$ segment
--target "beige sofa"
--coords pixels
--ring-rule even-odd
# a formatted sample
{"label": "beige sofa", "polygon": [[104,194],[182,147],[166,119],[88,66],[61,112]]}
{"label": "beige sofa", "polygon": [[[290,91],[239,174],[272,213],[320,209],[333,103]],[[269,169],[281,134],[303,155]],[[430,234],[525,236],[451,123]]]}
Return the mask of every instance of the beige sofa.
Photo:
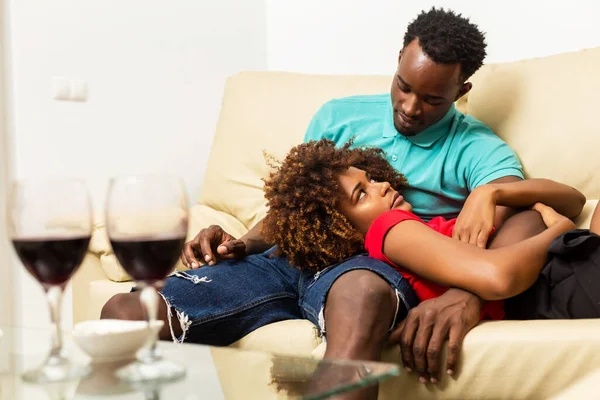
{"label": "beige sofa", "polygon": [[[572,185],[584,193],[589,201],[577,222],[580,227],[588,227],[592,209],[600,196],[600,177],[594,176],[600,169],[600,129],[596,120],[600,101],[600,48],[511,63],[486,65],[472,78],[473,90],[457,103],[457,107],[485,122],[516,150],[522,161],[527,176],[551,178]],[[351,95],[388,92],[392,76],[326,76],[271,72],[247,72],[231,77],[226,84],[220,117],[209,160],[204,185],[197,204],[192,209],[190,237],[203,227],[216,223],[238,238],[265,215],[265,208],[261,188],[261,177],[268,173],[262,150],[280,157],[301,140],[310,118],[320,105],[332,98]],[[419,384],[415,376],[406,374],[381,386],[381,398],[391,399],[402,393],[405,398],[491,398],[496,399],[545,398],[557,394],[571,383],[600,365],[600,320],[573,321],[484,322],[466,336],[458,378],[443,378],[438,386]],[[117,264],[106,239],[103,224],[98,222],[86,263],[73,281],[75,321],[97,317],[104,302],[115,293],[129,290],[131,285],[126,276]],[[261,328],[233,345],[244,348],[261,349],[282,353],[321,356],[325,349],[315,327],[307,321],[285,321]],[[398,348],[389,348],[384,360],[399,362]]]}

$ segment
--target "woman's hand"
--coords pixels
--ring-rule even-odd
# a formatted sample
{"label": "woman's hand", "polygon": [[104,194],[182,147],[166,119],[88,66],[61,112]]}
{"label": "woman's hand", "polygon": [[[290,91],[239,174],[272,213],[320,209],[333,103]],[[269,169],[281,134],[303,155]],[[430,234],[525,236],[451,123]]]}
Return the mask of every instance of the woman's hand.
{"label": "woman's hand", "polygon": [[571,229],[575,229],[575,224],[569,219],[565,216],[557,212],[552,208],[542,203],[536,203],[532,208],[540,213],[545,224],[547,228],[549,228],[555,225],[560,223],[565,224],[567,228]]}
{"label": "woman's hand", "polygon": [[478,187],[471,192],[466,201],[458,217],[454,228],[452,237],[466,243],[473,244],[481,248],[486,248],[487,243],[494,226],[496,207],[495,191],[493,185],[484,185]]}

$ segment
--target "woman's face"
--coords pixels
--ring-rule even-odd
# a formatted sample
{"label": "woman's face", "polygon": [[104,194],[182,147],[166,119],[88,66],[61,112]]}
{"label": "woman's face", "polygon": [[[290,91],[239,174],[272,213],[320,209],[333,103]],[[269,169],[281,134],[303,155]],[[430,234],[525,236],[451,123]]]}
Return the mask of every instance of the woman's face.
{"label": "woman's face", "polygon": [[391,209],[401,209],[407,211],[412,211],[412,206],[404,200],[403,196],[392,188],[388,182],[376,182],[369,177],[364,170],[353,167],[351,167],[340,175],[339,179],[343,195],[338,207],[339,211],[349,219],[349,220],[361,233],[366,234],[370,226],[378,216]]}

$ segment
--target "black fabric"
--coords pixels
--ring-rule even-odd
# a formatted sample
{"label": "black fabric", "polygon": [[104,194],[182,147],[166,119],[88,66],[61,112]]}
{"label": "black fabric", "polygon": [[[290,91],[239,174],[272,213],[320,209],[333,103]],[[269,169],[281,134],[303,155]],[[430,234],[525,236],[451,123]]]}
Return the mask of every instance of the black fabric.
{"label": "black fabric", "polygon": [[600,318],[600,236],[583,229],[577,229],[565,233],[555,239],[550,246],[548,261],[535,284],[525,292],[505,301],[505,311],[507,319],[567,319]]}

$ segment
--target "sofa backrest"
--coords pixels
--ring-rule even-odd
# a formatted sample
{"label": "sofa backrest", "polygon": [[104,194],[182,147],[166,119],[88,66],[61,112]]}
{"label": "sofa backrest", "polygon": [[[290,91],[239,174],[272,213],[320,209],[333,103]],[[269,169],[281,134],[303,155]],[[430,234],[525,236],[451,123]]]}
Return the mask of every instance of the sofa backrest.
{"label": "sofa backrest", "polygon": [[[600,48],[511,63],[486,65],[472,77],[473,87],[470,93],[456,104],[459,109],[485,122],[517,152],[528,177],[547,177],[569,184],[579,189],[590,199],[600,198],[600,179],[594,179],[595,172],[600,171],[600,130],[594,118],[600,107],[600,73]],[[295,145],[301,142],[311,117],[323,103],[333,98],[361,94],[382,93],[390,90],[392,76],[363,76],[315,75],[275,72],[245,72],[227,79],[220,116],[206,171],[205,179],[199,202],[235,216],[249,228],[263,218],[266,211],[262,190],[262,179],[270,172],[263,155],[263,151],[280,159]]]}
{"label": "sofa backrest", "polygon": [[513,148],[519,156],[528,177],[549,178],[568,184],[582,191],[588,199],[598,199],[600,195],[600,120],[596,120],[600,115],[600,47],[592,49],[511,63],[487,65],[473,76],[473,89],[463,101],[463,110],[484,122]]}

